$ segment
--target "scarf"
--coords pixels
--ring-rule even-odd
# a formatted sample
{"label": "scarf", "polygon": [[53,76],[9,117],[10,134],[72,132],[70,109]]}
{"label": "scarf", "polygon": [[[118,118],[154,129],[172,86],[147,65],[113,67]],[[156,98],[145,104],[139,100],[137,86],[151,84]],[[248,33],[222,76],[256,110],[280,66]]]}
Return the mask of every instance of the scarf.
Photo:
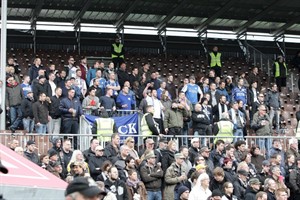
{"label": "scarf", "polygon": [[135,181],[130,180],[130,178],[127,179],[127,184],[128,186],[136,188],[137,187],[139,182],[141,182],[139,180]]}
{"label": "scarf", "polygon": [[[219,118],[220,120],[221,118],[222,113],[227,112],[228,112],[228,109],[226,105],[224,104],[218,103]],[[223,104],[223,108],[222,110],[222,106]],[[224,108],[224,112],[223,110]]]}
{"label": "scarf", "polygon": [[[236,111],[234,109],[230,109],[232,120],[235,126],[236,125],[237,125]],[[239,119],[240,119],[241,125],[244,125],[244,121],[240,114],[240,112],[241,111],[237,110]]]}

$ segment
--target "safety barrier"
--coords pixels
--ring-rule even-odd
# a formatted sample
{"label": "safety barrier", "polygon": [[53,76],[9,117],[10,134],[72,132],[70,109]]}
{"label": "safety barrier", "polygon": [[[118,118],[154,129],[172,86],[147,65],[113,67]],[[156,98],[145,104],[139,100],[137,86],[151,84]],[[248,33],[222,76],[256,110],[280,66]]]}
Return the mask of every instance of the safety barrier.
{"label": "safety barrier", "polygon": [[[36,134],[21,134],[17,133],[13,135],[9,133],[2,132],[0,135],[0,142],[6,146],[9,146],[11,141],[15,139],[19,141],[19,146],[20,146],[25,148],[28,140],[34,140],[36,144],[37,149],[36,150],[38,154],[46,154],[48,150],[53,146],[52,144],[53,138],[61,138],[62,140],[69,139],[73,141],[74,137],[78,137],[80,144],[78,147],[81,151],[88,149],[90,146],[90,141],[94,135],[90,134],[53,134],[49,135],[49,134],[44,135]],[[182,135],[174,136],[165,135],[166,140],[176,140],[178,148],[182,147],[183,145],[190,146],[190,140],[193,138],[198,138],[203,145],[203,141],[206,141],[206,146],[213,148],[215,139],[222,139],[226,140],[230,137],[203,136],[186,136]],[[249,148],[252,146],[257,144],[258,139],[270,139],[271,142],[274,138],[275,139],[279,140],[281,144],[281,148],[285,151],[289,149],[289,139],[296,138],[291,136],[266,136],[268,137],[260,136],[246,136],[245,139],[246,143]],[[137,151],[143,148],[142,142],[144,137],[140,135],[119,135],[126,138],[130,136],[134,138],[136,142],[135,147]],[[180,144],[183,138],[187,139],[187,144]],[[152,136],[155,142],[159,140],[159,136]],[[105,148],[106,143],[100,142]],[[109,135],[103,137],[111,137]],[[235,137],[230,138],[234,139]]]}

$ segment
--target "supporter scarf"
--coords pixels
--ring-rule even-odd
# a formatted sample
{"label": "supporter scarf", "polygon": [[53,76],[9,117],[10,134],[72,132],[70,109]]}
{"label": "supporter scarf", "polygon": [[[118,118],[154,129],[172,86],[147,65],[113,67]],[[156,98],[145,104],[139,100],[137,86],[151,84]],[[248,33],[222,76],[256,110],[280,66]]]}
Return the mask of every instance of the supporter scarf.
{"label": "supporter scarf", "polygon": [[225,112],[228,112],[227,106],[224,104],[223,103],[224,108],[224,112],[222,112],[222,107],[221,103],[218,103],[219,117],[220,120],[221,118],[221,114]]}
{"label": "supporter scarf", "polygon": [[137,187],[139,182],[140,182],[140,180],[134,181],[130,180],[130,178],[127,179],[127,184],[128,186],[136,188]]}

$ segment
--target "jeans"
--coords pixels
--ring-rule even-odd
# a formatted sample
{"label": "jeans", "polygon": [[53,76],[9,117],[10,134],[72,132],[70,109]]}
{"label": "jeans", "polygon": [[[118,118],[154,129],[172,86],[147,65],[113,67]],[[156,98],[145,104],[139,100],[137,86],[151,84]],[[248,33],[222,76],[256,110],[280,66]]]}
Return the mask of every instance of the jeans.
{"label": "jeans", "polygon": [[30,118],[23,118],[23,124],[24,128],[28,133],[32,133],[34,128],[34,120]]}
{"label": "jeans", "polygon": [[47,126],[48,124],[48,133],[51,134],[58,134],[60,133],[61,123],[61,118],[55,119],[52,118],[48,123]]}
{"label": "jeans", "polygon": [[236,129],[233,134],[235,136],[234,140],[234,144],[237,140],[242,140],[243,138],[243,129]]}
{"label": "jeans", "polygon": [[10,107],[9,111],[10,117],[11,126],[10,127],[14,129],[17,129],[20,125],[22,121],[22,115],[21,106],[17,105],[19,106],[14,106]]}
{"label": "jeans", "polygon": [[[63,134],[78,134],[79,128],[79,126],[78,119],[74,118],[76,119],[69,118],[65,118],[62,122],[62,130]],[[74,149],[77,149],[78,141],[77,142],[77,137],[74,137],[74,140],[72,141],[74,146]]]}
{"label": "jeans", "polygon": [[161,191],[154,191],[156,192],[152,191],[147,191],[147,200],[162,200],[162,195]]}
{"label": "jeans", "polygon": [[279,131],[279,126],[280,122],[279,124],[280,118],[280,110],[278,109],[271,108],[270,111],[269,115],[270,119],[270,121],[272,124],[273,126],[273,119],[275,119],[275,125],[276,131]]}
{"label": "jeans", "polygon": [[[188,136],[189,134],[189,130],[191,126],[190,124],[192,123],[189,122],[184,122],[183,126],[182,133],[184,136]],[[188,137],[186,137],[182,138],[183,145],[182,143],[182,145],[188,146]]]}
{"label": "jeans", "polygon": [[46,134],[47,128],[47,124],[42,124],[38,125],[35,125],[35,129],[37,133],[42,134]]}
{"label": "jeans", "polygon": [[[200,137],[199,139],[201,146],[201,147],[206,146],[207,146],[207,141],[206,137]],[[203,136],[205,136],[205,131],[204,133],[202,132],[201,134],[201,130],[197,130],[194,132],[194,136],[196,137],[200,135]]]}
{"label": "jeans", "polygon": [[260,138],[258,139],[257,140],[257,144],[262,152],[265,152],[265,154],[268,154],[268,152],[272,145],[272,139],[268,138]]}

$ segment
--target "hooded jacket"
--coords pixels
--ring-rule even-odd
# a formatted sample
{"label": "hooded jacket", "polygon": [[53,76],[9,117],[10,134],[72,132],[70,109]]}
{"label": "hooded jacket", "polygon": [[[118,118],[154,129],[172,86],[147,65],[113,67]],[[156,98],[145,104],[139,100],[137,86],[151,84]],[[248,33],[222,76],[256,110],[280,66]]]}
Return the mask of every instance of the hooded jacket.
{"label": "hooded jacket", "polygon": [[22,89],[18,83],[16,81],[15,84],[7,84],[6,90],[6,94],[5,98],[6,98],[5,104],[6,102],[6,107],[17,106],[21,105],[21,104],[23,97],[23,93]]}
{"label": "hooded jacket", "polygon": [[28,118],[28,117],[32,119],[33,119],[34,115],[33,117],[32,105],[34,101],[32,100],[34,99],[29,99],[27,96],[26,98],[22,100],[21,105],[22,115],[23,113],[23,118]]}

